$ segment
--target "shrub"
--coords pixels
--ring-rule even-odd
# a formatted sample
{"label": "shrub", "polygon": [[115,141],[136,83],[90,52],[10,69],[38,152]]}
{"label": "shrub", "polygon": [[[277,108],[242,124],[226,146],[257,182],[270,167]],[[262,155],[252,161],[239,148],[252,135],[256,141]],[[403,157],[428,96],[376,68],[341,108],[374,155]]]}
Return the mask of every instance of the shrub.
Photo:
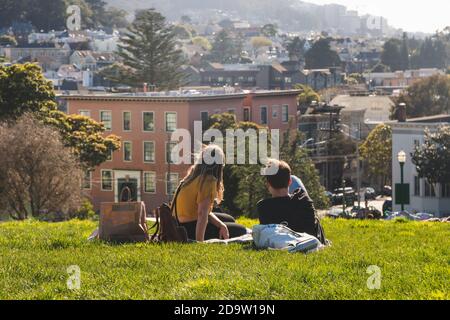
{"label": "shrub", "polygon": [[80,208],[79,207],[76,211],[75,210],[71,216],[71,218],[73,218],[81,220],[93,220],[97,214],[95,213],[93,205],[90,200],[86,199],[84,199],[82,204]]}

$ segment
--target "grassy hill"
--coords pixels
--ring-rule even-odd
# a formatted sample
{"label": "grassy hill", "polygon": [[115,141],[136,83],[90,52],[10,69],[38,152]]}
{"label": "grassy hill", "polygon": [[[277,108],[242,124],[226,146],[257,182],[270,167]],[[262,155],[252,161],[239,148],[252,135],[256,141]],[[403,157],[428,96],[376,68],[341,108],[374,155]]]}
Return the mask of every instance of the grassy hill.
{"label": "grassy hill", "polygon": [[[450,226],[443,223],[325,220],[324,224],[329,238],[333,241],[333,246],[323,251],[308,255],[269,251],[257,251],[241,245],[160,245],[144,244],[115,246],[102,243],[90,243],[85,240],[97,224],[90,222],[75,221],[56,224],[33,222],[12,222],[0,223],[0,299],[250,299],[450,299]],[[81,289],[77,291],[68,291],[66,284],[68,278],[67,267],[77,264],[81,270]],[[382,273],[381,290],[371,290],[367,289],[367,268],[372,265],[378,266]],[[251,226],[255,221],[245,220],[245,224]]]}

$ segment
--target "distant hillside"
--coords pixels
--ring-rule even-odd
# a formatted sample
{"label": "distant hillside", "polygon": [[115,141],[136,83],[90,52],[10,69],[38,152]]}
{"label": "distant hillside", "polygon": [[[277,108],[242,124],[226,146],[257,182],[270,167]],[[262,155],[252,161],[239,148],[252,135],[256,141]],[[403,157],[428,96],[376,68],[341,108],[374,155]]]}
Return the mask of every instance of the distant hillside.
{"label": "distant hillside", "polygon": [[[348,11],[345,6],[333,4],[320,6],[299,0],[140,0],[106,0],[110,5],[124,9],[133,14],[136,9],[155,8],[170,20],[178,20],[181,16],[186,15],[202,22],[207,22],[213,19],[235,18],[243,19],[255,24],[276,23],[286,31],[308,31],[337,30],[344,34],[353,34],[368,21],[356,15],[354,11]],[[386,30],[386,25],[377,29]]]}
{"label": "distant hillside", "polygon": [[153,7],[162,13],[171,20],[177,19],[186,14],[205,11],[212,9],[221,10],[234,16],[254,22],[276,22],[288,29],[311,29],[320,28],[322,23],[321,19],[317,17],[317,10],[320,6],[305,4],[299,0],[206,0],[123,0],[106,0],[109,5],[124,9],[131,13],[138,9],[149,8]]}

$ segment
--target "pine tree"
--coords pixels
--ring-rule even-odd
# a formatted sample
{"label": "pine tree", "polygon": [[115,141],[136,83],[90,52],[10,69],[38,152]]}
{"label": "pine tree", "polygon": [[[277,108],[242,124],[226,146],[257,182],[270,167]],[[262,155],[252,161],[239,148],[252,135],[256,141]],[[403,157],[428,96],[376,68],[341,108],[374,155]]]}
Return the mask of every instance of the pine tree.
{"label": "pine tree", "polygon": [[212,62],[225,63],[235,63],[239,62],[240,58],[240,53],[242,46],[242,44],[239,39],[235,40],[230,35],[226,30],[221,30],[215,37],[212,46],[211,52],[208,58],[208,60]]}
{"label": "pine tree", "polygon": [[123,82],[136,87],[140,87],[144,83],[155,87],[160,90],[175,89],[184,84],[184,75],[181,70],[184,60],[181,50],[177,48],[177,43],[173,32],[173,28],[167,25],[165,17],[153,9],[138,11],[135,20],[128,29],[128,31],[125,36],[121,38],[121,44],[117,53],[123,58],[123,62],[127,69],[127,75]]}
{"label": "pine tree", "polygon": [[409,46],[409,41],[406,31],[404,34],[403,32],[403,37],[401,51],[401,56],[402,70],[406,70],[410,69],[410,65]]}

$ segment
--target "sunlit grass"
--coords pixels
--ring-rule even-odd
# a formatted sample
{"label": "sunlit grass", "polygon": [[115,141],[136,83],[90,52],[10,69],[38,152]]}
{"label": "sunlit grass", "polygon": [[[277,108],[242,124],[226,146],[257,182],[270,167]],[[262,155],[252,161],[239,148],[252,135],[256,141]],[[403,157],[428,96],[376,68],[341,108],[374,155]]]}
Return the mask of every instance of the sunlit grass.
{"label": "sunlit grass", "polygon": [[[308,255],[269,251],[257,251],[248,246],[236,245],[165,245],[143,244],[118,246],[85,240],[96,226],[94,222],[74,221],[56,224],[36,222],[14,222],[0,223],[0,299],[450,299],[450,225],[442,223],[324,220],[327,236],[333,241],[333,246],[323,251]],[[371,290],[367,289],[367,268],[372,265],[378,266],[382,273],[381,290]],[[81,270],[81,289],[73,291],[69,290],[66,284],[68,278],[67,267],[77,265]],[[247,219],[239,221],[250,227],[257,222]]]}

